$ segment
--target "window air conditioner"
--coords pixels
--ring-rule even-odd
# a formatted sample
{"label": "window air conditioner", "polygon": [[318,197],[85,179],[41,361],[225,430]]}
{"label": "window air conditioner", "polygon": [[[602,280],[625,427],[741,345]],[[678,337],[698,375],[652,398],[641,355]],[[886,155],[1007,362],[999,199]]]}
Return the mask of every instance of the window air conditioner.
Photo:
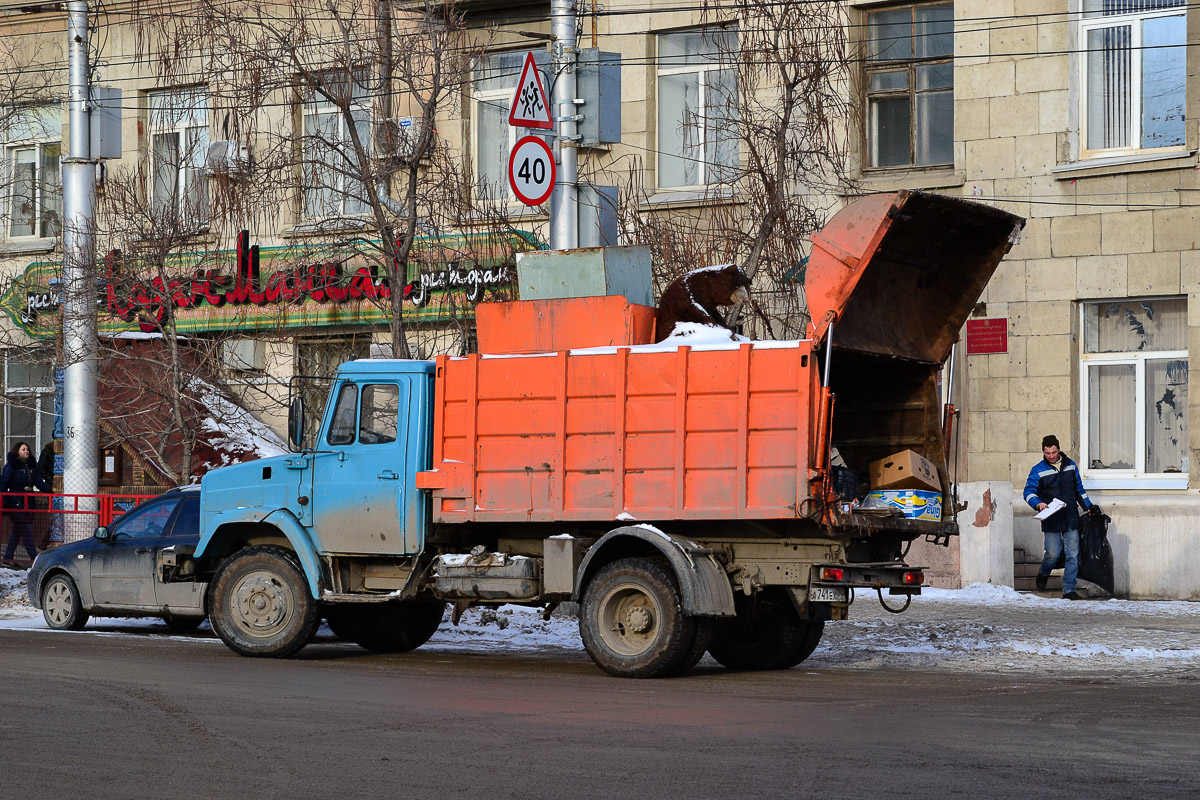
{"label": "window air conditioner", "polygon": [[244,142],[233,140],[213,141],[208,148],[205,161],[205,172],[207,176],[228,176],[237,177],[244,176],[249,172],[251,160],[249,145]]}

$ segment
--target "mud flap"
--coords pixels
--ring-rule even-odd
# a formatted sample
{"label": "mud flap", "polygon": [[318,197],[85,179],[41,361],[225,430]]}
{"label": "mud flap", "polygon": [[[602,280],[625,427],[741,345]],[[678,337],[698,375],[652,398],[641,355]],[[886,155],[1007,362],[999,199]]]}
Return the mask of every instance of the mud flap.
{"label": "mud flap", "polygon": [[621,546],[637,539],[653,546],[669,561],[680,586],[682,610],[690,616],[717,617],[736,617],[731,584],[724,570],[711,551],[688,539],[647,527],[629,526],[611,531],[594,544],[586,555],[577,574],[572,599],[578,602],[589,578],[603,565],[626,555]]}

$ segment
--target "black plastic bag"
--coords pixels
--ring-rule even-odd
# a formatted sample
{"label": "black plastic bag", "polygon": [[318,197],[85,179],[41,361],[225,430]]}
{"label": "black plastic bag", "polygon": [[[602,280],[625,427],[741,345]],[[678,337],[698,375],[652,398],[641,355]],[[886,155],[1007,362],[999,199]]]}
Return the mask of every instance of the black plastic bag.
{"label": "black plastic bag", "polygon": [[[1104,589],[1111,595],[1115,594],[1114,567],[1114,560],[1111,547],[1107,539],[1107,529],[1112,519],[1107,515],[1083,514],[1080,518],[1079,564],[1078,577]],[[1065,553],[1060,552],[1055,568],[1065,568]]]}
{"label": "black plastic bag", "polygon": [[[1109,544],[1109,524],[1113,519],[1107,515],[1094,515],[1086,513],[1079,518],[1079,577],[1111,594],[1116,594],[1115,587],[1116,583],[1112,577],[1112,548]],[[1053,569],[1060,570],[1067,565],[1067,553],[1058,553],[1058,562]]]}
{"label": "black plastic bag", "polygon": [[1096,515],[1089,514],[1081,516],[1080,529],[1079,577],[1104,589],[1111,595],[1115,593],[1114,568],[1114,559],[1111,547],[1107,538],[1107,531],[1111,518],[1106,515]]}

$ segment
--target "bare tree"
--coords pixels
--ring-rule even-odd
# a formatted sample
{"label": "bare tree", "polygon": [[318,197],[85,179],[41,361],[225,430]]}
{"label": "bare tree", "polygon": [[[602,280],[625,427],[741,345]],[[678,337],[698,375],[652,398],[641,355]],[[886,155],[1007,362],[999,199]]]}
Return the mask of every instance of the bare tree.
{"label": "bare tree", "polygon": [[[719,1],[705,5],[704,55],[721,69],[707,73],[709,100],[704,115],[690,109],[678,134],[683,142],[705,142],[706,148],[694,147],[693,158],[703,162],[709,176],[705,197],[690,209],[672,209],[670,214],[625,211],[622,220],[628,237],[652,246],[659,288],[692,266],[736,262],[755,283],[754,315],[765,336],[780,338],[802,335],[808,312],[797,291],[803,279],[804,242],[821,227],[848,181],[846,152],[851,116],[848,106],[849,63],[844,4],[830,0],[783,4],[770,0]],[[645,199],[639,175],[628,181],[623,192],[630,201]],[[658,155],[661,170],[664,153]]]}

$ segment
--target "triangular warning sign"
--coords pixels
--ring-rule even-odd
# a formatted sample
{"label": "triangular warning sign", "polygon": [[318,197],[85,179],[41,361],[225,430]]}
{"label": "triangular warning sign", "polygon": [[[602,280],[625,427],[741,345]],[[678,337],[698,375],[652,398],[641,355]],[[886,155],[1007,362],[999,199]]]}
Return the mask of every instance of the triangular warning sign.
{"label": "triangular warning sign", "polygon": [[510,126],[549,129],[553,129],[554,124],[550,117],[548,99],[542,84],[533,53],[529,52],[526,57],[519,81],[512,102],[509,117]]}

